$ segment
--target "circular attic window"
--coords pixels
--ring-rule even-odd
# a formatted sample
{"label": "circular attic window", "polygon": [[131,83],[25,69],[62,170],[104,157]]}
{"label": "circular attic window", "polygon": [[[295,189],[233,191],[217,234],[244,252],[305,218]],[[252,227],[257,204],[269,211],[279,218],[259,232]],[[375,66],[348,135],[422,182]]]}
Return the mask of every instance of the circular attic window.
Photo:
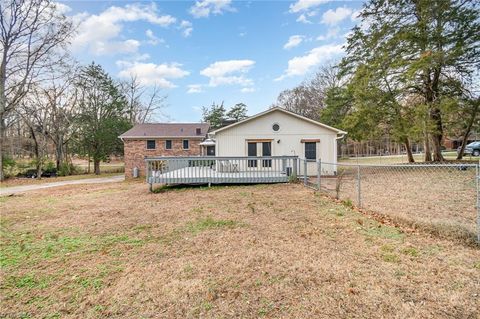
{"label": "circular attic window", "polygon": [[273,131],[278,132],[280,129],[280,127],[278,123],[274,123],[272,126]]}

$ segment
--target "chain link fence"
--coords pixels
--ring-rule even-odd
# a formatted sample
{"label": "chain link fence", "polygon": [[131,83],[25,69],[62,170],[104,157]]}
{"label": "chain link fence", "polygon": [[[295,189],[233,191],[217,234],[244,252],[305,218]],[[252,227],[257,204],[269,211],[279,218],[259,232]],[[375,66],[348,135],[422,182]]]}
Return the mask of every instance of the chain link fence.
{"label": "chain link fence", "polygon": [[[316,172],[312,174],[311,167],[305,175],[300,167],[301,178],[304,184],[330,196],[364,209],[382,214],[399,223],[417,227],[439,235],[480,242],[480,188],[479,163],[431,164],[408,164],[390,165],[329,163],[316,161]],[[306,167],[305,161],[299,165]]]}

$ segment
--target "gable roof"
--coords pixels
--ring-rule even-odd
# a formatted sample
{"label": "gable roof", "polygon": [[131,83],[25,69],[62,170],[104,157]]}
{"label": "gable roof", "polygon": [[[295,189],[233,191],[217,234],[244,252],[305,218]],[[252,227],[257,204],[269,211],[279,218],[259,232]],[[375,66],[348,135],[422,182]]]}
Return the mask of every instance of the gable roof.
{"label": "gable roof", "polygon": [[[209,129],[210,125],[207,123],[146,123],[144,124],[138,124],[126,132],[120,135],[119,138],[123,139],[134,138],[153,138],[176,137],[194,137],[201,138],[205,137]],[[197,128],[201,128],[201,134],[197,134]]]}
{"label": "gable roof", "polygon": [[279,107],[274,107],[265,111],[252,116],[240,121],[213,131],[212,134],[215,134],[222,131],[227,130],[235,126],[240,125],[249,121],[253,120],[257,118],[276,111],[279,111],[289,115],[300,119],[319,126],[324,128],[335,132],[338,134],[347,134],[347,132],[343,131],[327,125],[311,119],[292,112]]}

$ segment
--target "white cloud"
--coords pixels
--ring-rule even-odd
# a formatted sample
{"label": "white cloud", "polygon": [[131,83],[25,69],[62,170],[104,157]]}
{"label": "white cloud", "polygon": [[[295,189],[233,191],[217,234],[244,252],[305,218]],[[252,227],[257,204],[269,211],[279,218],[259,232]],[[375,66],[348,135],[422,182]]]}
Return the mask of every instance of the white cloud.
{"label": "white cloud", "polygon": [[290,5],[290,12],[295,13],[306,11],[310,9],[326,3],[330,1],[328,0],[299,0],[293,4]]}
{"label": "white cloud", "polygon": [[323,14],[321,22],[328,25],[335,25],[342,21],[343,20],[349,17],[351,17],[353,10],[349,8],[345,7],[339,7],[334,10],[330,9]]}
{"label": "white cloud", "polygon": [[290,36],[287,42],[283,47],[285,49],[290,49],[299,45],[303,42],[304,38],[304,36],[300,35],[292,35],[294,36]]}
{"label": "white cloud", "polygon": [[133,39],[124,40],[120,37],[124,22],[145,21],[163,27],[167,27],[176,22],[175,18],[169,15],[160,15],[154,3],[150,5],[133,4],[122,7],[112,6],[97,15],[90,15],[86,13],[77,14],[73,18],[74,22],[78,23],[78,33],[72,42],[72,46],[74,50],[86,49],[95,55],[119,53],[131,53],[138,48],[133,41],[139,42]]}
{"label": "white cloud", "polygon": [[312,22],[307,18],[306,14],[302,14],[295,20],[298,22],[300,22],[306,24],[312,24]]}
{"label": "white cloud", "polygon": [[65,14],[72,11],[71,7],[63,3],[57,2],[55,2],[53,3],[57,12],[61,14]]}
{"label": "white cloud", "polygon": [[231,7],[231,0],[200,0],[195,2],[195,4],[190,8],[189,12],[196,18],[200,18],[209,17],[210,14],[216,15],[221,14],[226,11],[235,12],[235,8]]}
{"label": "white cloud", "polygon": [[148,29],[147,29],[145,33],[148,39],[148,43],[154,46],[160,43],[165,43],[165,40],[157,37],[153,32],[152,30]]}
{"label": "white cloud", "polygon": [[188,88],[187,93],[190,94],[197,93],[201,93],[203,92],[202,85],[200,84],[190,84],[192,85],[188,85]]}
{"label": "white cloud", "polygon": [[192,24],[191,22],[186,20],[182,20],[179,27],[182,31],[182,35],[185,37],[189,37],[191,34],[193,30]]}
{"label": "white cloud", "polygon": [[242,88],[241,91],[243,93],[250,93],[255,92],[255,89],[252,87],[244,87],[246,88]]}
{"label": "white cloud", "polygon": [[323,34],[317,37],[316,40],[319,41],[324,41],[329,39],[336,38],[337,37],[339,32],[340,32],[340,28],[336,27],[332,28],[330,28],[328,29],[326,34]]}
{"label": "white cloud", "polygon": [[315,48],[311,50],[305,55],[292,58],[288,62],[288,67],[285,71],[283,75],[275,79],[275,81],[280,81],[287,77],[303,75],[310,71],[312,67],[316,66],[342,53],[343,53],[342,45],[328,44]]}
{"label": "white cloud", "polygon": [[209,66],[201,71],[200,74],[210,78],[209,85],[213,87],[221,85],[226,85],[237,84],[243,86],[251,86],[253,83],[253,81],[245,76],[245,75],[255,63],[255,61],[249,60],[228,60],[226,61],[218,61],[209,65]]}
{"label": "white cloud", "polygon": [[157,85],[163,88],[173,88],[177,86],[169,80],[182,78],[190,74],[181,68],[182,65],[177,63],[163,64],[132,62],[120,60],[121,61],[117,61],[117,65],[122,68],[118,75],[121,78],[129,78],[133,75],[136,75],[138,80],[145,85]]}

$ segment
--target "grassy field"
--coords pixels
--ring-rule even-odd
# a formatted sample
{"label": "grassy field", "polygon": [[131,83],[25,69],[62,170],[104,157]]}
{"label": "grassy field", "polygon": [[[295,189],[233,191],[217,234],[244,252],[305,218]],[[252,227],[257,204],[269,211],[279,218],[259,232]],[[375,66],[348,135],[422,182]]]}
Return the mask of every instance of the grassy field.
{"label": "grassy field", "polygon": [[[436,234],[465,241],[475,241],[477,237],[477,211],[476,207],[477,191],[475,182],[476,170],[474,166],[462,169],[455,167],[422,167],[413,165],[408,167],[374,167],[362,166],[360,170],[361,182],[361,207],[386,215],[399,222],[422,228]],[[358,206],[358,171],[356,166],[338,165],[340,173],[337,177],[326,177],[321,179],[322,191],[332,196],[345,200],[349,200]],[[316,178],[311,181],[316,182]]]}
{"label": "grassy field", "polygon": [[72,186],[1,198],[1,291],[0,318],[260,318],[386,318],[478,318],[480,314],[478,304],[480,288],[480,252],[478,248],[382,224],[299,185],[288,184],[177,189],[151,194],[144,183],[126,182],[115,184]]}

